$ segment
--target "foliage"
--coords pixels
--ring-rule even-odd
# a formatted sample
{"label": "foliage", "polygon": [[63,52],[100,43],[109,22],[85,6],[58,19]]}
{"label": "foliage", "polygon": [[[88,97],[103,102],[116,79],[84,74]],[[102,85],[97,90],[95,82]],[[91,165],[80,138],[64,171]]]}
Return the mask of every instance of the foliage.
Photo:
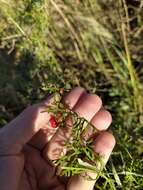
{"label": "foliage", "polygon": [[101,96],[108,109],[112,112],[113,118],[113,123],[111,127],[117,139],[117,144],[115,149],[104,173],[99,179],[95,189],[143,189],[143,126],[143,87],[141,83],[143,79],[142,58],[143,45],[142,42],[143,29],[142,31],[143,19],[143,0],[137,0],[133,1],[125,0],[119,0],[115,1],[111,0],[69,0],[38,0],[10,1],[0,0],[0,73],[0,125],[2,126],[16,115],[28,104],[45,97],[48,82],[61,86],[65,86],[72,87],[76,85],[81,85],[91,92],[95,92]]}
{"label": "foliage", "polygon": [[[85,135],[89,130],[93,132],[95,134],[97,131],[93,125],[89,123],[86,119],[79,117],[77,113],[73,112],[69,107],[68,105],[65,105],[61,102],[63,94],[63,89],[61,94],[61,90],[55,87],[53,88],[51,85],[51,89],[53,89],[54,93],[53,101],[49,107],[44,111],[47,111],[52,116],[56,118],[56,126],[67,130],[68,131],[64,133],[66,137],[66,133],[69,133],[71,138],[69,140],[68,138],[63,142],[59,142],[61,143],[63,148],[63,152],[61,152],[61,156],[57,159],[53,161],[54,165],[57,166],[57,175],[65,176],[68,177],[76,175],[86,175],[87,179],[91,179],[91,176],[88,175],[87,172],[95,173],[97,177],[96,178],[100,177],[101,169],[103,169],[102,158],[98,155],[94,153],[92,146],[92,139],[87,138]],[[65,148],[66,149],[66,153],[64,153]]]}

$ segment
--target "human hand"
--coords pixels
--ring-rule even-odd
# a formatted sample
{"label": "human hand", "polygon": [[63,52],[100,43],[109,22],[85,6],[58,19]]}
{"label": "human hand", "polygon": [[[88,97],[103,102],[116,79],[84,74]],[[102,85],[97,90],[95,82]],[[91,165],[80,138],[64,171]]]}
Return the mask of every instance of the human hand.
{"label": "human hand", "polygon": [[[50,102],[51,98],[48,98],[47,100],[41,103],[31,106],[27,108],[16,118],[0,130],[0,189],[3,190],[79,190],[79,188],[83,190],[92,190],[96,181],[89,181],[85,179],[81,176],[72,177],[68,179],[62,178],[55,175],[55,169],[48,160],[47,157],[52,160],[55,159],[55,151],[56,153],[56,157],[63,147],[62,144],[57,144],[62,140],[67,140],[67,136],[61,135],[65,132],[63,128],[55,129],[49,127],[48,123],[50,117],[48,113],[44,111]],[[105,131],[111,123],[111,116],[109,112],[103,109],[101,100],[98,96],[91,94],[86,93],[84,89],[79,87],[76,87],[67,94],[63,98],[64,103],[69,105],[72,110],[92,123],[98,130],[103,131],[98,135],[93,143],[93,148],[95,152],[103,156],[103,161],[105,165],[110,155],[115,144],[115,140],[112,134]]]}

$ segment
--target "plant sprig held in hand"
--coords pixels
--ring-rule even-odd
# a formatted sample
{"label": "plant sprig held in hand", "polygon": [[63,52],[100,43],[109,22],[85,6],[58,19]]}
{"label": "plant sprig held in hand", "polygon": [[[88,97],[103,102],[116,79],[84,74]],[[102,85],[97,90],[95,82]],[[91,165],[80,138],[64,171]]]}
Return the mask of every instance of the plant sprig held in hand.
{"label": "plant sprig held in hand", "polygon": [[79,117],[77,113],[73,112],[69,107],[69,106],[63,104],[61,100],[62,100],[63,90],[54,86],[52,92],[56,92],[54,94],[54,99],[46,111],[51,114],[50,123],[51,127],[55,128],[58,127],[67,127],[67,117],[68,119],[69,117],[72,122],[71,133],[71,139],[66,142],[65,141],[66,154],[61,155],[57,160],[52,161],[57,168],[57,175],[71,177],[69,176],[79,175],[83,175],[89,179],[91,179],[91,177],[87,175],[89,172],[96,173],[97,178],[99,177],[103,167],[102,160],[101,156],[97,155],[93,150],[92,145],[92,139],[90,138],[85,139],[83,134],[87,134],[86,133],[89,129],[93,129],[92,130],[93,135],[97,131],[94,126],[90,123],[84,118]]}

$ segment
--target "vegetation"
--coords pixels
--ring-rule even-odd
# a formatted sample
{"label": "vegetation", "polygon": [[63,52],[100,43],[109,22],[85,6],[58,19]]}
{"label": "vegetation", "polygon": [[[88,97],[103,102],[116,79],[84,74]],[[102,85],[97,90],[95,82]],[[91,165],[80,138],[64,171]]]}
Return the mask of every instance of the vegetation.
{"label": "vegetation", "polygon": [[[59,142],[61,143],[63,147],[63,151],[58,159],[54,160],[53,159],[53,163],[57,168],[57,175],[62,176],[71,177],[69,176],[79,175],[83,175],[89,180],[96,180],[100,175],[103,168],[102,157],[97,154],[93,151],[93,142],[92,138],[88,138],[89,136],[89,131],[91,131],[95,134],[96,133],[97,135],[98,130],[84,118],[83,117],[79,117],[77,113],[73,112],[69,107],[68,105],[64,105],[61,101],[63,94],[64,91],[55,87],[55,86],[49,88],[54,90],[54,97],[53,103],[47,107],[46,111],[51,115],[50,123],[51,127],[55,128],[58,127],[64,128],[68,125],[68,129],[66,133],[65,131],[65,137],[67,133],[70,134],[70,139],[66,137],[66,141],[65,139],[64,142]],[[96,179],[89,176],[88,172],[95,173]],[[73,126],[71,127],[71,121]]]}
{"label": "vegetation", "polygon": [[97,93],[102,97],[107,109],[111,111],[113,118],[112,130],[115,135],[117,140],[117,144],[115,149],[104,173],[99,179],[96,185],[96,189],[122,189],[126,190],[133,189],[143,189],[143,89],[142,83],[143,77],[143,68],[142,70],[143,58],[142,54],[143,48],[142,40],[143,30],[143,0],[119,0],[115,1],[111,0],[38,0],[0,0],[0,125],[3,126],[20,112],[28,103],[33,103],[43,98],[46,94],[48,84],[50,83],[70,88],[76,85],[81,85],[91,92]]}

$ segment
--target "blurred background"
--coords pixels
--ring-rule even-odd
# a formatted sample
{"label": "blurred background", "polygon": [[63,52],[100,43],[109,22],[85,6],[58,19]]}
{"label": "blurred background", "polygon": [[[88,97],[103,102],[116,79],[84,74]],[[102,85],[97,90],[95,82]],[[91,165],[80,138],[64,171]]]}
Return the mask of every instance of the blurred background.
{"label": "blurred background", "polygon": [[142,86],[143,78],[143,0],[46,0],[0,0],[0,126],[3,126],[22,111],[28,104],[32,104],[42,99],[50,89],[49,83],[60,87],[71,88],[78,85],[82,86],[91,92],[96,93],[101,96],[106,107],[113,114],[113,123],[111,127],[117,139],[117,145],[105,170],[96,184],[95,189],[108,189],[139,190],[143,189],[143,84]]}

